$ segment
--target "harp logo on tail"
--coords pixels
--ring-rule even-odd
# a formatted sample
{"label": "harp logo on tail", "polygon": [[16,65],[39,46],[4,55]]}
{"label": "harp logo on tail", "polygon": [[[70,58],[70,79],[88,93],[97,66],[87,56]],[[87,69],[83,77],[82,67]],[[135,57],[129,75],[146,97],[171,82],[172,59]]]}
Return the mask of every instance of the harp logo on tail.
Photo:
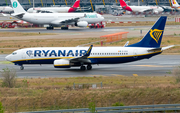
{"label": "harp logo on tail", "polygon": [[150,32],[150,36],[158,43],[160,37],[161,37],[163,30],[156,29],[152,30],[151,28]]}

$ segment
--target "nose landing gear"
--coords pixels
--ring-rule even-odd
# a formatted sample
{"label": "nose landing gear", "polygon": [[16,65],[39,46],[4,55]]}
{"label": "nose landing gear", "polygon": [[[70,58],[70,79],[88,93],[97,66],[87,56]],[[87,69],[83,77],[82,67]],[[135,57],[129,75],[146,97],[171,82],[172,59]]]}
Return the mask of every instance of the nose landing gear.
{"label": "nose landing gear", "polygon": [[24,70],[24,66],[22,64],[20,67],[20,70]]}

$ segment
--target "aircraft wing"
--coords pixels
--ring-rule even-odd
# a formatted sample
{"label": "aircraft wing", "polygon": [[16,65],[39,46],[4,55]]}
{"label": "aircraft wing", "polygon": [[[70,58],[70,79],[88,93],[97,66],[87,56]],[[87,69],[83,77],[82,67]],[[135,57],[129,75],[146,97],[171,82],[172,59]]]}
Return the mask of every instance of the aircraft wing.
{"label": "aircraft wing", "polygon": [[58,25],[62,23],[67,23],[76,22],[81,18],[85,17],[86,15],[85,13],[84,16],[80,17],[70,18],[62,20],[56,20],[50,23],[53,24]]}
{"label": "aircraft wing", "polygon": [[93,45],[91,45],[88,50],[83,56],[70,59],[69,58],[70,62],[78,62],[91,63],[91,61],[87,58],[90,56]]}
{"label": "aircraft wing", "polygon": [[154,10],[150,8],[148,8],[146,9],[145,9],[138,11],[142,13],[143,12],[149,12]]}

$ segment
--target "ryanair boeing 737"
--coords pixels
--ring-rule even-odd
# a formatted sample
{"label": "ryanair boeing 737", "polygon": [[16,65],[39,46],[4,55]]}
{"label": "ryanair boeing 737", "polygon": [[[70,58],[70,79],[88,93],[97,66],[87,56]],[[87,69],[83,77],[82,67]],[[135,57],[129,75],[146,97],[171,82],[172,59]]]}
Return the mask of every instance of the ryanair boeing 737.
{"label": "ryanair boeing 737", "polygon": [[[26,64],[53,64],[55,68],[68,68],[76,66],[79,66],[81,70],[91,70],[93,64],[113,64],[131,62],[144,59],[148,59],[152,57],[153,56],[160,54],[164,50],[172,47],[175,45],[164,47],[160,47],[161,42],[164,30],[167,17],[164,16],[159,18],[159,19],[140,42],[130,45],[126,44],[125,47],[93,47],[92,44],[89,48],[87,47],[48,47],[30,48],[22,49],[15,51],[11,54],[6,57],[6,60],[10,61],[17,65],[21,66],[20,70],[24,69],[23,65]],[[87,65],[87,67],[84,66]]]}

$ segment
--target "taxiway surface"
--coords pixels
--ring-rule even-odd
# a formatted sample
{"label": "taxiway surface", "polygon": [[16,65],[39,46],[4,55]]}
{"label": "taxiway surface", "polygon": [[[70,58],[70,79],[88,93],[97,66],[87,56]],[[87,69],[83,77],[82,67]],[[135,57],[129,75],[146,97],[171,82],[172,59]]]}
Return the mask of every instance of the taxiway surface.
{"label": "taxiway surface", "polygon": [[172,75],[168,73],[174,68],[174,67],[179,65],[180,63],[180,55],[161,55],[155,56],[149,59],[145,59],[143,60],[130,63],[121,64],[99,65],[93,65],[93,69],[89,71],[82,71],[78,68],[80,67],[75,67],[68,69],[57,69],[53,67],[53,63],[52,65],[41,65],[43,66],[37,65],[24,65],[25,69],[20,71],[19,66],[15,66],[14,64],[8,64],[4,63],[4,57],[7,55],[0,55],[0,70],[7,67],[11,69],[12,68],[14,68],[17,72],[17,76],[21,78],[28,77],[28,78],[35,77],[80,77],[85,76],[89,77],[96,76],[122,76],[120,75],[129,76],[133,76],[133,74],[137,74],[139,76],[165,76]]}

